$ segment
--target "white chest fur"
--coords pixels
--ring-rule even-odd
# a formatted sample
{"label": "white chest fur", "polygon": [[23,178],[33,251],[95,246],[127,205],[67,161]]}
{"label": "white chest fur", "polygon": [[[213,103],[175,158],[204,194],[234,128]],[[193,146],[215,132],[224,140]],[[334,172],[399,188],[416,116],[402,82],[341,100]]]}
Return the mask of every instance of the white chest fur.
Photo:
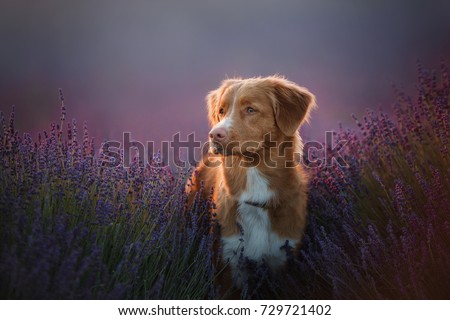
{"label": "white chest fur", "polygon": [[[238,222],[242,228],[242,234],[228,237],[223,237],[223,256],[225,261],[228,260],[232,267],[235,278],[242,278],[243,275],[238,273],[236,269],[241,253],[250,259],[259,262],[265,261],[270,267],[275,269],[283,264],[286,260],[286,251],[280,248],[289,240],[289,245],[293,247],[297,244],[297,240],[289,239],[283,239],[277,233],[273,232],[267,209],[261,208],[244,202],[265,203],[275,196],[274,192],[270,190],[268,180],[262,175],[258,169],[252,167],[247,170],[247,183],[246,188],[243,193],[239,196],[238,205]],[[235,279],[237,285],[243,279]]]}

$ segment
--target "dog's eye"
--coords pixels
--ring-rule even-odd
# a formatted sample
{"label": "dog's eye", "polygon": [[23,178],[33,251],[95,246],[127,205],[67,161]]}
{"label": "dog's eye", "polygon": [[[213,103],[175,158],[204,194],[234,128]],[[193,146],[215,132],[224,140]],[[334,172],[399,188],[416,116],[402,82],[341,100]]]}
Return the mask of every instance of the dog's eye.
{"label": "dog's eye", "polygon": [[224,107],[223,109],[222,107],[219,111],[219,114],[222,115],[225,113]]}
{"label": "dog's eye", "polygon": [[255,109],[251,107],[247,107],[246,112],[250,114],[253,113],[257,112],[256,111]]}

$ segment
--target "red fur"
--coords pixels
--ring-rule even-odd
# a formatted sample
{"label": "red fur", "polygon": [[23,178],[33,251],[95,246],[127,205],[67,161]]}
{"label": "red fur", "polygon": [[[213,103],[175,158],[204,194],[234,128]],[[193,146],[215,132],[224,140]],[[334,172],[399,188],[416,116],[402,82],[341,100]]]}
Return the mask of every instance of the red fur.
{"label": "red fur", "polygon": [[[209,153],[197,169],[197,174],[192,176],[192,183],[186,187],[190,193],[189,203],[200,189],[200,181],[204,181],[204,190],[206,197],[213,188],[213,199],[216,205],[216,212],[222,238],[238,235],[240,231],[237,223],[240,218],[240,197],[249,187],[247,183],[247,172],[250,167],[256,167],[259,174],[267,180],[269,189],[273,195],[264,205],[264,214],[268,215],[271,230],[281,239],[296,239],[300,244],[306,224],[307,178],[299,161],[302,145],[298,130],[301,124],[308,119],[310,110],[315,106],[315,98],[309,91],[279,76],[271,76],[266,78],[232,79],[224,80],[221,86],[207,95],[207,102],[209,121],[211,125],[210,140],[224,149],[213,149],[220,154]],[[277,143],[277,148],[268,149],[266,134],[270,134],[272,142]],[[233,148],[232,142],[236,144],[247,142],[247,148]],[[211,165],[220,160],[220,166]]]}

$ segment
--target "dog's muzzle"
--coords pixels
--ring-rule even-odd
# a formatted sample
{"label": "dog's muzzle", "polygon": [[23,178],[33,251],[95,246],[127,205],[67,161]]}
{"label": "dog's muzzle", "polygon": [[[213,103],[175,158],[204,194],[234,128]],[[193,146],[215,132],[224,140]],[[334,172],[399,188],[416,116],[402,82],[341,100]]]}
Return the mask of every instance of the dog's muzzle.
{"label": "dog's muzzle", "polygon": [[223,146],[219,143],[217,142],[211,141],[210,140],[209,145],[210,152],[217,155],[217,154],[221,154],[224,155],[224,150]]}

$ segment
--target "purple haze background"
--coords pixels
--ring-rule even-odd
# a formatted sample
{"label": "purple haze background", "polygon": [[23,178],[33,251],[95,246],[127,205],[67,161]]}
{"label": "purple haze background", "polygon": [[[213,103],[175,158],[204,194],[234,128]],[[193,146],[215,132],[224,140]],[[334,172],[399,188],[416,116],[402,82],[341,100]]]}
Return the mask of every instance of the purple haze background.
{"label": "purple haze background", "polygon": [[132,132],[132,139],[160,141],[168,140],[179,130],[182,138],[194,131],[199,139],[205,140],[208,131],[205,108],[204,96],[226,77],[267,75],[279,73],[308,88],[317,95],[319,108],[312,116],[312,122],[303,129],[305,137],[323,139],[324,131],[336,128],[338,123],[353,124],[351,114],[362,115],[366,108],[381,107],[388,112],[393,101],[392,83],[412,93],[414,86],[416,60],[420,58],[424,66],[436,69],[441,58],[448,64],[450,56],[450,1],[271,1],[267,0],[237,1],[118,1],[52,1],[2,0],[0,6],[0,34],[1,46],[0,73],[0,110],[8,112],[11,106],[16,105],[17,129],[34,134],[59,118],[58,88],[63,88],[68,108],[68,117],[87,122],[90,131],[98,140],[119,139],[124,131]]}

